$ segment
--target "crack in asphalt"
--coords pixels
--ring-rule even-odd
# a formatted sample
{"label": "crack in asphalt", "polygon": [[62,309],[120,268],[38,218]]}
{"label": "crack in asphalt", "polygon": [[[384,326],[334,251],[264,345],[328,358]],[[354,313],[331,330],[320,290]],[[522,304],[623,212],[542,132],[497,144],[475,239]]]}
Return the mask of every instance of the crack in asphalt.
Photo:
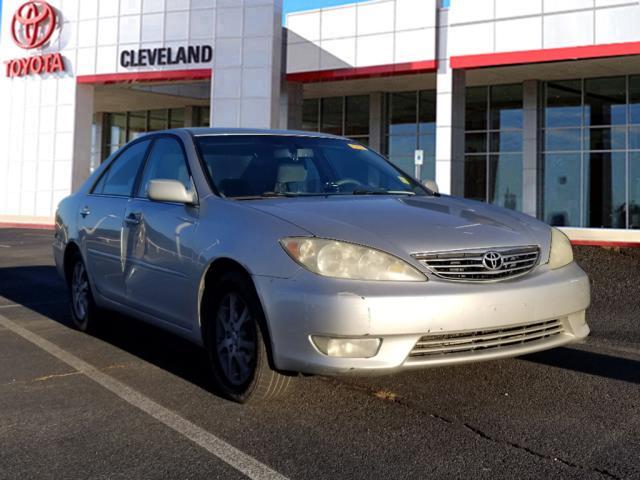
{"label": "crack in asphalt", "polygon": [[321,380],[341,386],[377,399],[386,402],[393,403],[418,413],[426,414],[435,419],[450,426],[458,426],[484,440],[500,445],[516,449],[542,460],[550,461],[559,463],[567,467],[587,472],[595,473],[611,479],[619,480],[623,480],[623,478],[605,469],[595,468],[581,465],[566,459],[545,454],[536,451],[530,448],[512,441],[499,439],[488,434],[473,425],[430,412],[425,410],[395,393],[387,390],[377,389],[358,385],[343,383],[338,380],[325,377],[319,377]]}

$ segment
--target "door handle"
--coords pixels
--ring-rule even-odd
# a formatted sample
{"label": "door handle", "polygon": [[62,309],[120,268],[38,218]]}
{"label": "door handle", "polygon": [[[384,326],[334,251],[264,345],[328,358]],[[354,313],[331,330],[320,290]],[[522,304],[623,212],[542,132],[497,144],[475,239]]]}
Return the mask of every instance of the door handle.
{"label": "door handle", "polygon": [[90,207],[86,206],[80,211],[80,215],[84,218],[86,218],[91,213],[89,208]]}
{"label": "door handle", "polygon": [[130,213],[125,219],[125,223],[132,226],[139,225],[141,222],[141,214],[139,213]]}

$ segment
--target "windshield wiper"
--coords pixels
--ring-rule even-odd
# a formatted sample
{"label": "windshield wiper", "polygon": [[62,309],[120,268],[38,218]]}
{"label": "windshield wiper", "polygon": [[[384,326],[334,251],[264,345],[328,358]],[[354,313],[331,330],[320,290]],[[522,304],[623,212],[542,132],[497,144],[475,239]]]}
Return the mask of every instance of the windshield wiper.
{"label": "windshield wiper", "polygon": [[379,190],[361,189],[355,189],[352,193],[352,195],[403,195],[414,196],[416,193],[409,191],[403,191],[385,190],[383,189]]}

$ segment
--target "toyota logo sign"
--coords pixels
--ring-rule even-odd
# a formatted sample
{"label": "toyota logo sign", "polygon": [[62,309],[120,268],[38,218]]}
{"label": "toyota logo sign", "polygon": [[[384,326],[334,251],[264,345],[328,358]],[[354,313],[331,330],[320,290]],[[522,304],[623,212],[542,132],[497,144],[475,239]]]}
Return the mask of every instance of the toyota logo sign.
{"label": "toyota logo sign", "polygon": [[19,7],[13,17],[11,25],[11,32],[14,42],[20,47],[24,49],[34,49],[42,46],[49,41],[56,27],[56,15],[54,10],[49,4],[44,1],[38,1],[34,0],[25,3]]}
{"label": "toyota logo sign", "polygon": [[482,262],[484,267],[488,270],[495,271],[501,269],[503,265],[503,258],[501,254],[495,251],[491,251],[484,254]]}

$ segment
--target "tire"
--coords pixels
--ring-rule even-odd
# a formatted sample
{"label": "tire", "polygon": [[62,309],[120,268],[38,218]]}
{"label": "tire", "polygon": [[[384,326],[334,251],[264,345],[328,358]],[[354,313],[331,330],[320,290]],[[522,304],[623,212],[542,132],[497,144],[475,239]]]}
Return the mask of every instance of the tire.
{"label": "tire", "polygon": [[204,301],[203,315],[204,341],[216,385],[223,396],[239,403],[253,403],[273,399],[285,393],[291,381],[291,377],[277,372],[270,364],[269,349],[265,318],[259,299],[249,278],[238,271],[225,274],[217,281]]}
{"label": "tire", "polygon": [[69,270],[68,286],[70,305],[71,317],[74,327],[78,330],[87,333],[93,333],[97,331],[100,321],[101,312],[95,303],[86,268],[80,253],[76,252],[71,259],[71,265]]}

